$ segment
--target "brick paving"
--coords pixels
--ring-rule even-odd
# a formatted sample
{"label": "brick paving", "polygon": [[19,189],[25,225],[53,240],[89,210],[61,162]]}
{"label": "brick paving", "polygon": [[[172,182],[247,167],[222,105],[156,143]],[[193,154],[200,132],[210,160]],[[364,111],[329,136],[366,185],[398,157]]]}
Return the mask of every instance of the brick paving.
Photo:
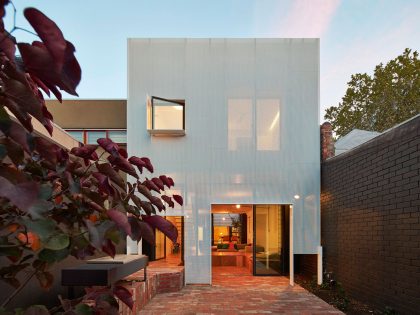
{"label": "brick paving", "polygon": [[213,267],[213,285],[186,285],[181,291],[157,295],[140,313],[145,315],[164,314],[224,314],[228,315],[235,314],[344,314],[296,284],[294,287],[289,286],[289,280],[285,277],[253,277],[245,268],[229,267]]}

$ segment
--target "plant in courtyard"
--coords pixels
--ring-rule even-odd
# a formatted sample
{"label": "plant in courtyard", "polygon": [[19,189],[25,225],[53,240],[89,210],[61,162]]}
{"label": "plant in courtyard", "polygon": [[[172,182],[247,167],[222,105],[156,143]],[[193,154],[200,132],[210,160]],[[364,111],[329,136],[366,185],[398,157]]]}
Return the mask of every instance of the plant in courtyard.
{"label": "plant in courtyard", "polygon": [[[7,264],[0,267],[0,279],[16,289],[2,304],[4,308],[31,278],[36,278],[43,289],[50,288],[54,280],[50,267],[71,255],[82,260],[100,251],[112,257],[116,254],[116,244],[127,235],[138,241],[142,239],[154,243],[153,228],[158,228],[174,242],[177,238],[177,231],[172,223],[155,214],[166,209],[166,205],[173,208],[175,202],[182,205],[182,196],[168,194],[167,190],[174,186],[173,179],[164,175],[152,177],[153,165],[147,157],[128,157],[126,151],[108,139],[98,139],[98,145],[86,145],[74,148],[70,152],[33,132],[32,118],[36,119],[52,134],[52,116],[45,105],[43,94],[53,94],[61,101],[60,89],[77,96],[76,88],[81,78],[81,69],[74,55],[75,47],[65,39],[56,24],[37,9],[29,8],[24,10],[24,15],[40,38],[31,44],[17,42],[11,33],[19,27],[14,26],[11,32],[6,31],[2,19],[0,24],[0,255]],[[80,304],[76,306],[69,301],[63,301],[62,306],[68,314],[99,312],[104,310],[116,312],[118,307],[115,296],[131,307],[133,302],[129,291],[120,286],[88,291],[86,298],[94,301],[93,305]],[[26,312],[40,314],[47,313],[44,307],[33,307]],[[0,14],[3,19],[8,0],[1,0],[0,5]],[[120,174],[125,173],[136,179],[131,183],[126,182]],[[16,47],[22,58],[15,58]],[[16,119],[10,118],[11,112]]]}
{"label": "plant in courtyard", "polygon": [[373,77],[366,73],[359,73],[351,76],[346,93],[342,99],[338,106],[332,106],[326,110],[325,119],[331,122],[333,129],[337,136],[343,136],[355,128],[381,132],[420,113],[420,62],[418,52],[406,49],[403,54],[385,64],[387,65],[380,64],[375,68]]}

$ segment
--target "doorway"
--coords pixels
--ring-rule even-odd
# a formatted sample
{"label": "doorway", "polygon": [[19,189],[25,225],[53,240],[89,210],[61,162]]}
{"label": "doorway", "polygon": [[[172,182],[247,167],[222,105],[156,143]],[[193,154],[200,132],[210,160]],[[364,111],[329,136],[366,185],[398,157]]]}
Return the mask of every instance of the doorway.
{"label": "doorway", "polygon": [[212,205],[212,241],[211,246],[212,272],[213,276],[239,275],[270,276],[280,276],[289,274],[289,226],[290,206],[274,204],[255,205],[227,204]]}
{"label": "doorway", "polygon": [[165,216],[166,220],[170,221],[177,228],[178,232],[178,237],[175,243],[168,239],[162,232],[157,229],[154,229],[155,245],[152,245],[147,242],[142,242],[142,253],[148,256],[150,261],[160,261],[163,263],[171,265],[184,265],[184,216]]}

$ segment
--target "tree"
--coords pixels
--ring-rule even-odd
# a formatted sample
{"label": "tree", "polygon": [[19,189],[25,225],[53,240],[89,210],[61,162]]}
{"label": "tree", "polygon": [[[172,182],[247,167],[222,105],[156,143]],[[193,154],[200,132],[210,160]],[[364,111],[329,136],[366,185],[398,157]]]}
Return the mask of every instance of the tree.
{"label": "tree", "polygon": [[333,129],[337,136],[344,136],[354,128],[381,132],[420,113],[420,62],[418,56],[418,52],[407,48],[400,56],[390,61],[384,66],[382,63],[376,66],[373,77],[365,73],[352,75],[346,93],[341,102],[338,106],[333,106],[327,109],[324,118],[332,123]]}
{"label": "tree", "polygon": [[[29,8],[24,10],[24,15],[41,39],[30,44],[17,42],[11,33],[18,28],[14,26],[11,32],[5,31],[2,18],[0,22],[0,256],[6,257],[9,262],[7,266],[0,266],[0,279],[16,289],[2,304],[4,308],[30,279],[35,277],[42,288],[48,289],[54,281],[53,276],[49,271],[53,265],[71,255],[79,259],[85,259],[99,251],[111,256],[115,255],[115,244],[128,235],[134,240],[154,243],[153,228],[158,228],[174,242],[177,238],[177,228],[156,213],[166,209],[165,204],[173,208],[174,202],[183,205],[182,196],[168,194],[167,190],[174,186],[174,180],[164,175],[148,178],[144,172],[153,173],[154,167],[147,157],[128,157],[126,151],[108,139],[98,139],[98,145],[86,145],[74,148],[69,152],[48,140],[33,134],[32,118],[39,120],[51,134],[53,130],[51,122],[53,118],[45,105],[43,95],[52,93],[61,101],[60,89],[77,96],[76,88],[81,78],[81,69],[74,55],[75,47],[64,36],[56,24],[37,9]],[[108,309],[110,313],[117,313],[118,308],[114,295],[131,307],[133,302],[129,291],[119,285],[97,291],[88,292],[89,298],[99,302],[94,305],[77,306],[81,313],[97,312],[99,307]],[[46,308],[30,309],[26,314],[47,314]],[[67,314],[75,314],[72,304],[67,302],[62,305]],[[0,18],[4,16],[8,0],[0,1]],[[134,183],[125,182],[119,172],[125,173],[135,179]],[[15,58],[16,45],[22,58]],[[17,275],[27,275],[22,282]],[[17,120],[10,118],[9,112],[13,113]]]}

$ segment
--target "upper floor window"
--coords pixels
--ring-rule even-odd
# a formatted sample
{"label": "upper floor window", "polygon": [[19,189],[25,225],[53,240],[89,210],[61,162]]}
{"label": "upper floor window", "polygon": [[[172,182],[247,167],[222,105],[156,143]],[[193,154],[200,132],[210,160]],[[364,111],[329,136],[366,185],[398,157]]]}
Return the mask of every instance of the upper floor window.
{"label": "upper floor window", "polygon": [[74,138],[81,143],[86,144],[97,144],[97,140],[100,138],[108,138],[117,144],[121,144],[125,145],[127,142],[127,134],[125,129],[100,130],[96,130],[82,129],[84,130],[67,129],[66,131]]}
{"label": "upper floor window", "polygon": [[175,99],[168,99],[152,96],[147,105],[148,117],[148,130],[151,135],[173,135],[178,136],[185,135],[185,100]]}

